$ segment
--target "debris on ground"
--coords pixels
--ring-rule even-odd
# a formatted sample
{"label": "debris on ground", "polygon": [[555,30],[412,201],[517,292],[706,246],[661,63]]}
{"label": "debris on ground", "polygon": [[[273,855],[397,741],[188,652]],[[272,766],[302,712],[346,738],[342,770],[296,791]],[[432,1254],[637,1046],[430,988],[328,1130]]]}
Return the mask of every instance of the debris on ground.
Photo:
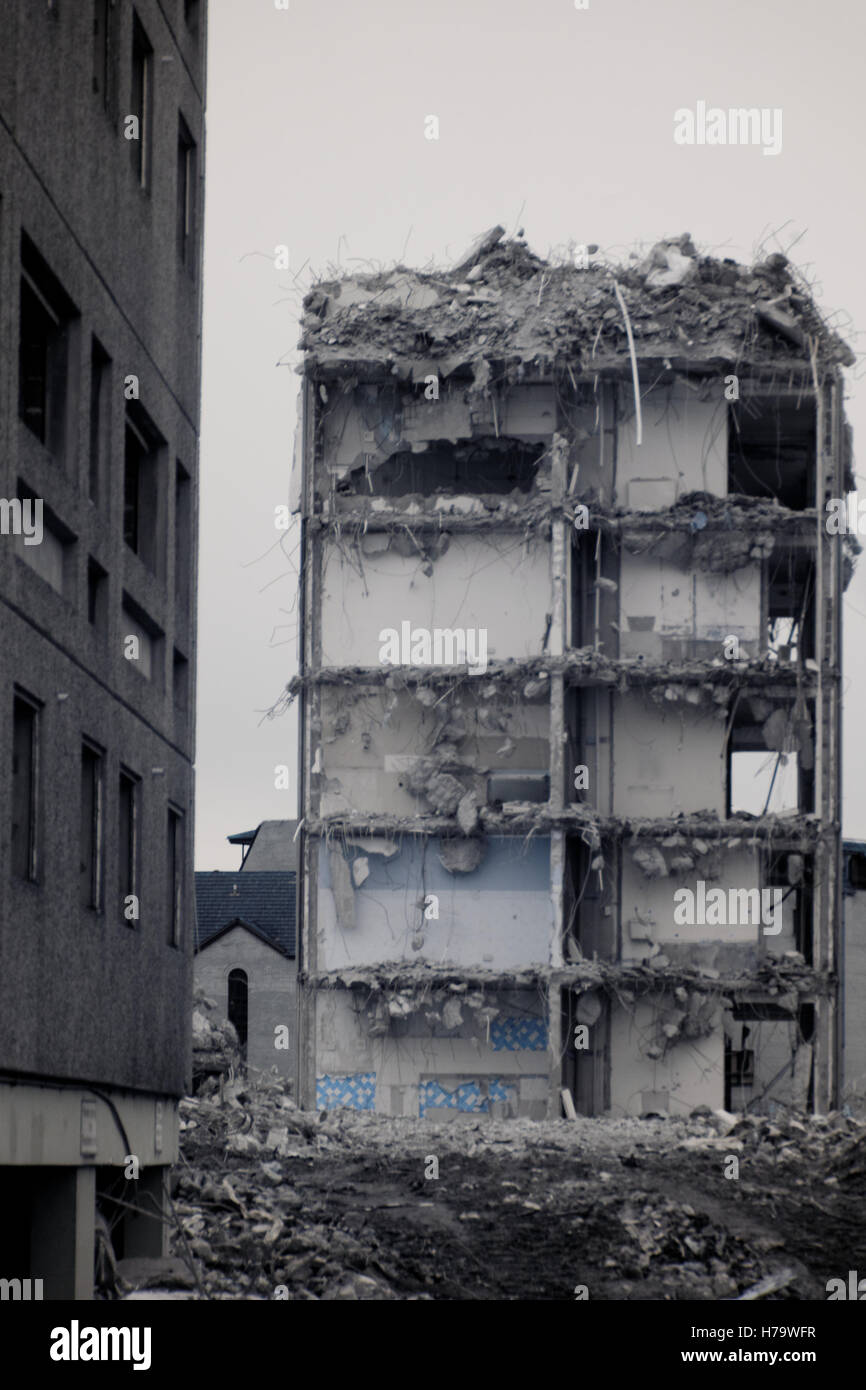
{"label": "debris on ground", "polygon": [[771,1115],[732,1114],[700,1107],[689,1117],[503,1121],[467,1115],[445,1123],[342,1109],[318,1113],[299,1110],[277,1072],[222,1081],[208,1077],[196,1097],[181,1101],[181,1161],[175,1172],[173,1254],[188,1267],[197,1287],[183,1289],[184,1298],[348,1300],[572,1300],[579,1285],[599,1300],[824,1300],[827,1280],[846,1275],[866,1234],[866,1124],[840,1112],[815,1118],[777,1105]]}
{"label": "debris on ground", "polygon": [[200,988],[196,988],[193,1000],[192,1027],[193,1083],[195,1089],[203,1077],[229,1075],[240,1068],[241,1058],[238,1036],[234,1026],[227,1020],[216,1014],[216,1005]]}

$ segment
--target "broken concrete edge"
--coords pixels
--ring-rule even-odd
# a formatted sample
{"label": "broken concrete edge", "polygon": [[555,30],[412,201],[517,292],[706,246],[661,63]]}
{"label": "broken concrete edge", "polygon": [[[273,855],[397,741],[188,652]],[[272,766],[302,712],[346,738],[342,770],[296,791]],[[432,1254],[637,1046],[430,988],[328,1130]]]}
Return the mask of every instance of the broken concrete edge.
{"label": "broken concrete edge", "polygon": [[[459,376],[483,360],[489,371],[488,383],[498,387],[514,384],[527,385],[550,384],[586,387],[601,383],[631,384],[633,373],[629,354],[596,356],[583,365],[580,359],[560,354],[520,358],[491,351],[482,358],[480,350],[475,358],[460,355],[456,361],[419,356],[410,351],[398,358],[345,351],[338,354],[308,352],[293,371],[314,384],[331,385],[351,383],[355,385],[414,384],[436,369],[446,379],[452,375],[473,394],[483,394],[472,380]],[[756,386],[755,395],[769,393],[764,380],[769,372],[786,375],[790,391],[796,384],[803,393],[814,393],[815,381],[810,365],[797,358],[776,359],[771,355],[744,361],[741,341],[728,341],[716,352],[683,354],[681,342],[669,342],[635,357],[642,380],[647,374],[657,386],[669,386],[684,380],[710,382],[735,372],[742,386]],[[854,365],[840,360],[818,361],[820,389],[844,366]]]}
{"label": "broken concrete edge", "polygon": [[[566,514],[565,510],[546,501],[533,501],[520,507],[492,494],[476,494],[470,500],[480,502],[482,510],[467,514],[442,510],[408,511],[388,506],[369,508],[358,506],[350,510],[316,514],[307,518],[312,530],[347,536],[355,542],[372,533],[405,534],[406,530],[420,534],[469,533],[488,530],[492,527],[521,533],[546,530],[557,516]],[[458,506],[464,502],[463,494],[439,495]],[[407,499],[402,497],[398,501],[403,505]]]}
{"label": "broken concrete edge", "polygon": [[[519,507],[495,494],[473,494],[470,500],[481,504],[485,514],[431,513],[427,496],[422,498],[426,510],[406,510],[407,497],[399,497],[392,508],[389,499],[378,499],[376,508],[359,504],[333,513],[317,513],[308,518],[312,530],[341,534],[355,540],[374,532],[399,534],[409,529],[420,533],[475,532],[493,528],[511,530],[504,518],[512,518],[514,531],[542,530],[561,517],[574,522],[576,504],[589,508],[591,529],[621,536],[621,543],[626,546],[630,531],[639,531],[644,538],[647,533],[694,532],[694,511],[702,511],[702,534],[731,531],[776,529],[801,531],[811,539],[818,516],[816,508],[792,509],[776,502],[734,494],[723,497],[712,494],[696,494],[667,508],[639,510],[602,505],[591,494],[574,493],[564,502],[538,500]],[[443,499],[463,502],[463,495],[440,494]]]}
{"label": "broken concrete edge", "polygon": [[655,683],[696,683],[729,688],[731,693],[747,684],[780,684],[801,690],[806,696],[813,694],[820,674],[827,680],[841,680],[839,667],[795,666],[769,656],[729,661],[719,657],[677,662],[643,660],[639,657],[610,658],[590,647],[572,649],[566,656],[536,656],[489,661],[483,675],[467,664],[448,666],[409,666],[384,664],[375,666],[326,666],[292,677],[284,691],[293,700],[301,691],[317,686],[361,683],[398,689],[410,686],[446,685],[468,679],[481,690],[488,683],[563,676],[571,684],[619,684],[621,689]]}
{"label": "broken concrete edge", "polygon": [[[477,385],[487,387],[490,360],[500,359],[514,365],[537,361],[580,363],[588,372],[601,363],[622,367],[633,357],[648,361],[710,358],[744,371],[747,364],[814,361],[817,366],[854,365],[855,353],[828,324],[803,277],[783,258],[768,257],[750,266],[698,254],[689,237],[665,240],[625,265],[554,265],[534,254],[523,241],[483,240],[451,271],[413,271],[402,268],[320,281],[305,297],[300,347],[307,355],[301,370],[312,376],[333,364],[348,375],[362,363],[388,367],[392,375],[412,377],[412,362],[418,360],[417,329],[425,328],[423,359],[446,377],[461,367],[482,370]],[[669,251],[679,245],[677,274],[671,278]],[[660,256],[670,268],[660,273]]]}
{"label": "broken concrete edge", "polygon": [[[724,844],[730,840],[773,843],[779,849],[802,849],[809,851],[826,839],[831,845],[840,831],[838,825],[822,824],[814,814],[749,816],[740,815],[723,820],[711,811],[675,817],[648,818],[601,815],[585,804],[575,804],[558,812],[538,803],[522,803],[511,812],[495,812],[480,807],[480,820],[485,833],[510,834],[528,827],[530,834],[559,829],[590,836],[594,844],[606,839],[627,838],[651,840],[677,835],[688,841],[695,838],[709,840],[708,850],[740,847]],[[365,835],[383,835],[396,839],[406,835],[428,836],[437,834],[454,837],[462,833],[456,817],[421,815],[414,817],[356,816],[338,815],[306,821],[305,834],[330,840],[348,834],[359,840]]]}
{"label": "broken concrete edge", "polygon": [[709,995],[736,995],[739,1003],[775,990],[815,997],[832,996],[838,983],[834,972],[816,970],[801,963],[764,959],[753,972],[724,976],[711,968],[645,964],[638,962],[617,963],[595,960],[565,966],[533,965],[513,970],[488,970],[483,967],[395,961],[308,974],[303,972],[298,975],[299,984],[318,989],[365,989],[373,993],[440,990],[462,995],[472,987],[487,988],[497,993],[534,988],[550,989],[569,988],[577,995],[601,988],[623,1003],[622,991],[629,988],[637,994],[657,994],[678,986]]}

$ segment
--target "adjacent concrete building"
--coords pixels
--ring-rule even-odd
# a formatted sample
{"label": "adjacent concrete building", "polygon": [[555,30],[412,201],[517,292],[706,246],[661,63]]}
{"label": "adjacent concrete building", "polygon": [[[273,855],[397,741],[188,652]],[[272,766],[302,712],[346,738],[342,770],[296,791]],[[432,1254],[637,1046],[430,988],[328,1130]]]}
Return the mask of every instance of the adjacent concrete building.
{"label": "adjacent concrete building", "polygon": [[840,1036],[838,1016],[841,593],[850,571],[850,538],[827,527],[827,506],[853,487],[840,367],[853,361],[781,254],[749,267],[698,255],[688,236],[656,245],[647,258],[616,268],[580,249],[574,264],[548,264],[496,228],[448,273],[397,270],[318,284],[304,302],[303,417],[292,484],[303,527],[301,671],[288,690],[301,698],[300,1095],[306,1105],[347,1105],[394,1114],[560,1115],[562,1103],[586,1114],[686,1113],[698,1103],[759,1108],[781,1099],[823,1109],[838,1098]]}
{"label": "adjacent concrete building", "polygon": [[189,1083],[193,913],[192,846],[197,498],[200,373],[201,241],[206,4],[174,0],[83,0],[74,4],[7,0],[0,49],[0,755],[0,1179],[4,1207],[3,1276],[42,1278],[45,1298],[92,1297],[95,1213],[108,1221],[118,1257],[162,1252],[166,1229],[154,1215],[177,1147],[176,1103]]}
{"label": "adjacent concrete building", "polygon": [[284,819],[264,821],[254,830],[236,833],[227,837],[230,843],[240,847],[242,855],[240,870],[246,872],[257,871],[297,871],[299,855],[298,851],[297,820]]}
{"label": "adjacent concrete building", "polygon": [[235,874],[218,871],[196,873],[196,949],[194,983],[216,1004],[218,1012],[235,1026],[246,1063],[265,1072],[274,1067],[287,1078],[295,1075],[297,1058],[296,937],[295,927],[296,879],[295,871],[244,871]]}

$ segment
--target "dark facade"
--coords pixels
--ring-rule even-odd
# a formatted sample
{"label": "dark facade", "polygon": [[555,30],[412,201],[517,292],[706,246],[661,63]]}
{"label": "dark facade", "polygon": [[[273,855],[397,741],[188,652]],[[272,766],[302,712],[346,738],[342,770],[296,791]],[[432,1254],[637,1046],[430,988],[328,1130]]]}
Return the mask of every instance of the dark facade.
{"label": "dark facade", "polygon": [[866,1114],[866,892],[866,841],[845,839],[843,843],[843,890],[842,957],[840,968],[843,984],[842,998],[843,1082],[842,1100],[858,1115]]}
{"label": "dark facade", "polygon": [[[182,0],[37,4],[4,0],[0,52],[0,505],[0,761],[0,1073],[0,1156],[4,1185],[18,1184],[22,1217],[13,1242],[15,1267],[0,1274],[46,1277],[46,1297],[91,1296],[85,1225],[128,1150],[140,1159],[143,1187],[158,1186],[176,1153],[175,1102],[190,1080],[189,1010],[194,917],[192,862],[196,561],[206,5]],[[25,1213],[46,1204],[41,1165],[50,1166],[60,1218],[54,1224],[66,1253],[47,1245]],[[119,1238],[126,1254],[152,1252],[162,1240],[158,1223],[133,1220]],[[41,525],[21,535],[41,509]]]}

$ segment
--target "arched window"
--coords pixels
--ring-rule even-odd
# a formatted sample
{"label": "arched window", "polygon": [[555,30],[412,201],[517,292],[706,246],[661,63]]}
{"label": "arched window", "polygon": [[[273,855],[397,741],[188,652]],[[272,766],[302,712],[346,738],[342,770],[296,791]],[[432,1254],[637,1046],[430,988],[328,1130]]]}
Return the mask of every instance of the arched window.
{"label": "arched window", "polygon": [[248,981],[246,972],[236,968],[229,973],[228,980],[228,1018],[237,1031],[241,1047],[246,1048],[248,1029]]}

